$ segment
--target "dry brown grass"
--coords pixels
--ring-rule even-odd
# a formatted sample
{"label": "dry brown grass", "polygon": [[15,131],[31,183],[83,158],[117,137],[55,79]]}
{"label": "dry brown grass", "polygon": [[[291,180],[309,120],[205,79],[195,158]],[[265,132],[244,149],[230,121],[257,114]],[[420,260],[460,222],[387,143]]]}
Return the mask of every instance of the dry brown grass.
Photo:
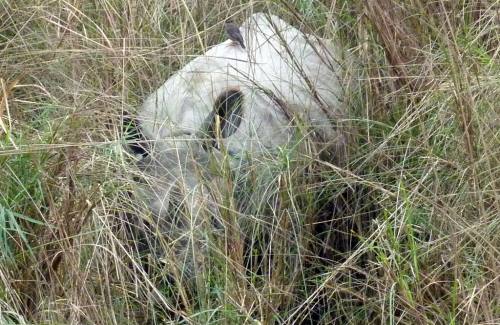
{"label": "dry brown grass", "polygon": [[[500,322],[499,135],[499,2],[494,0],[470,2],[460,1],[235,1],[52,1],[2,0],[0,10],[0,324],[62,324],[227,323],[379,323],[494,324]],[[209,238],[208,266],[200,268],[195,288],[187,287],[181,261],[176,261],[171,241],[159,241],[163,257],[149,256],[148,271],[135,246],[125,238],[130,215],[152,218],[144,205],[130,197],[135,185],[131,176],[142,176],[130,163],[131,157],[123,150],[122,123],[124,114],[133,113],[143,98],[192,57],[222,39],[222,23],[228,15],[240,20],[254,12],[265,10],[281,16],[303,30],[334,39],[356,58],[348,68],[355,84],[348,99],[353,143],[345,168],[314,157],[302,157],[286,151],[272,159],[260,161],[248,172],[257,202],[276,203],[252,207],[252,211],[270,218],[259,222],[254,214],[238,213],[229,176],[216,197],[228,232]],[[379,213],[356,247],[341,253],[331,247],[352,239],[353,235],[329,232],[346,220],[332,220],[339,216],[353,217],[358,223],[373,206]],[[244,237],[254,242],[260,257],[246,270]],[[349,193],[349,188],[364,189],[354,193],[370,193],[368,201]],[[238,220],[246,220],[253,232],[249,235],[239,228]],[[319,229],[331,235],[317,238],[310,234]]]}

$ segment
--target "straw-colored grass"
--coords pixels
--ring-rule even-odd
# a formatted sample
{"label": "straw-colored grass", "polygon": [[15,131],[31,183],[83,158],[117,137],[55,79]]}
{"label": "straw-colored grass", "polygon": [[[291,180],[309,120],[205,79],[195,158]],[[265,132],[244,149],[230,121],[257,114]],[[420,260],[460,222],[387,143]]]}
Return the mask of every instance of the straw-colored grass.
{"label": "straw-colored grass", "polygon": [[[0,324],[301,324],[500,324],[500,65],[500,2],[495,0],[469,1],[382,0],[294,1],[89,0],[0,0]],[[186,247],[204,257],[189,276],[176,249],[175,235],[132,241],[130,228],[138,227],[156,234],[160,230],[141,221],[153,218],[147,208],[133,193],[141,174],[126,149],[122,129],[123,115],[135,113],[142,100],[194,56],[224,39],[222,22],[231,15],[238,22],[258,10],[275,14],[306,32],[332,40],[355,59],[345,63],[353,82],[346,99],[350,142],[345,165],[338,166],[309,152],[283,148],[276,156],[260,157],[242,171],[246,183],[238,185],[224,163],[217,171],[223,181],[213,195],[222,227],[206,236],[203,247]],[[189,216],[188,201],[178,205],[181,215]]]}

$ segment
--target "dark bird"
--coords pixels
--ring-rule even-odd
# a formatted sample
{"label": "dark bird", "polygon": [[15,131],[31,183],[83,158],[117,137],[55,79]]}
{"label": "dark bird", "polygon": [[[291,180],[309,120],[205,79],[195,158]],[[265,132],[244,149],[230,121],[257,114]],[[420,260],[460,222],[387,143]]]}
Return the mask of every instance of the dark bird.
{"label": "dark bird", "polygon": [[243,49],[245,49],[243,38],[240,31],[239,26],[232,22],[232,20],[227,20],[224,25],[226,33],[231,41],[238,43]]}

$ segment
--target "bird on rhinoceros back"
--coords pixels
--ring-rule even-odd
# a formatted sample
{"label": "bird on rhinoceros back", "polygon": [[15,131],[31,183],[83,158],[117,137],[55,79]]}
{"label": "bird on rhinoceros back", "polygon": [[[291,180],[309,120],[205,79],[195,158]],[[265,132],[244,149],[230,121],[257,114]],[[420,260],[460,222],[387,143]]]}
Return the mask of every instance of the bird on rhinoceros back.
{"label": "bird on rhinoceros back", "polygon": [[236,43],[238,43],[244,50],[245,48],[243,38],[240,31],[239,26],[235,24],[232,20],[227,20],[224,25],[225,30],[227,35],[228,35],[229,39]]}

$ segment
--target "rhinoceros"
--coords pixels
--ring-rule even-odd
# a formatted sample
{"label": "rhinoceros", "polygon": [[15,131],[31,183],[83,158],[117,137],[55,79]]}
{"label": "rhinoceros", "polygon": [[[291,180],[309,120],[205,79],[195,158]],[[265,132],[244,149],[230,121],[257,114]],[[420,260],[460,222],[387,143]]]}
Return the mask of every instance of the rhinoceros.
{"label": "rhinoceros", "polygon": [[[146,202],[164,232],[176,238],[185,238],[177,242],[187,251],[194,247],[202,249],[203,235],[197,235],[205,217],[202,212],[207,210],[216,213],[217,207],[211,192],[220,185],[220,173],[213,173],[212,165],[225,163],[229,171],[242,169],[249,157],[271,156],[307,138],[314,144],[314,153],[336,162],[341,161],[346,138],[339,122],[345,114],[343,72],[339,62],[339,49],[330,41],[306,34],[275,16],[258,13],[249,17],[239,28],[246,48],[239,46],[229,39],[208,49],[204,54],[196,57],[168,78],[166,82],[146,98],[137,115],[137,124],[150,145],[147,153],[138,164],[147,180],[141,183],[139,197]],[[182,217],[174,216],[179,210],[178,202],[184,203]],[[217,224],[209,222],[210,227],[219,228]],[[183,261],[192,259],[183,255]]]}

